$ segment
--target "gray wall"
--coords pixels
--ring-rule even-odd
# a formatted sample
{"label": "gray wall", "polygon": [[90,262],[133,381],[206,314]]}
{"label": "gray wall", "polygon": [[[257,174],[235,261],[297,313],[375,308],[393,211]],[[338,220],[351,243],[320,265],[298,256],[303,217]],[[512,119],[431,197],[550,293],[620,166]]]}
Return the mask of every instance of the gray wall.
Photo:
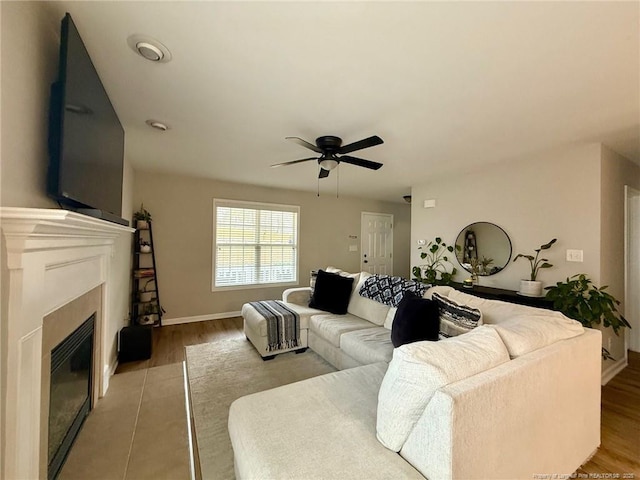
{"label": "gray wall", "polygon": [[[301,206],[299,252],[300,256],[299,279],[301,285],[308,285],[310,270],[333,265],[348,271],[360,271],[360,252],[349,252],[349,244],[360,243],[360,216],[362,211],[394,214],[394,270],[396,275],[409,276],[410,207],[404,203],[393,203],[322,194],[319,198],[314,193],[266,188],[177,175],[137,171],[134,191],[136,207],[143,203],[153,216],[153,228],[159,287],[163,307],[167,310],[165,319],[171,319],[238,311],[244,302],[281,297],[282,287],[260,288],[219,292],[211,292],[212,261],[213,199],[219,198],[296,205]],[[358,235],[358,240],[349,239],[349,235]]]}

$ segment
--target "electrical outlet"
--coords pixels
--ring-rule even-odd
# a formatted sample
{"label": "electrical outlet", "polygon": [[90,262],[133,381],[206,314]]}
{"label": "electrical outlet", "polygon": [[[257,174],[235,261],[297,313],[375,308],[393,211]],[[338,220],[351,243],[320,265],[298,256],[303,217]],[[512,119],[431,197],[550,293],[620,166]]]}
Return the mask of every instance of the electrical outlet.
{"label": "electrical outlet", "polygon": [[417,239],[417,243],[419,246],[423,246],[426,245],[426,240],[422,239],[418,240]]}
{"label": "electrical outlet", "polygon": [[566,260],[570,262],[583,262],[583,250],[566,249]]}

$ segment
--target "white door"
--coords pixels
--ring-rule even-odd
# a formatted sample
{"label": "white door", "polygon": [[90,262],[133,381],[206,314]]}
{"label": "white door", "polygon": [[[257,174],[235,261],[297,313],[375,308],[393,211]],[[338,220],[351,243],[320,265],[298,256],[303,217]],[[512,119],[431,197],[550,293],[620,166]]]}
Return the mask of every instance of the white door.
{"label": "white door", "polygon": [[384,214],[363,212],[361,215],[361,270],[374,274],[382,274],[393,275],[393,215],[389,214]]}
{"label": "white door", "polygon": [[626,240],[625,245],[625,261],[626,265],[625,272],[625,317],[630,324],[632,328],[627,330],[629,345],[629,349],[636,352],[640,352],[640,192],[625,185],[625,208],[626,212],[625,219]]}

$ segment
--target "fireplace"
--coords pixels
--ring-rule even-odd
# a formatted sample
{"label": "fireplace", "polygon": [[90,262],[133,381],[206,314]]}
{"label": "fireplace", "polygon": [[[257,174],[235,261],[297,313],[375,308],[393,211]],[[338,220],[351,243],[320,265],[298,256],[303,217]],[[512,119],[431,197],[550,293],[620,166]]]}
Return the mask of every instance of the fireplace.
{"label": "fireplace", "polygon": [[81,427],[92,406],[92,373],[93,355],[95,312],[73,332],[51,351],[51,363],[48,432],[48,479],[55,479],[62,466]]}
{"label": "fireplace", "polygon": [[[93,351],[90,361],[90,384],[80,389],[90,391],[89,407],[105,394],[115,364],[115,336],[127,309],[123,286],[129,277],[132,229],[64,210],[0,207],[0,227],[2,234],[0,253],[6,252],[6,262],[2,267],[3,280],[8,275],[7,283],[3,282],[3,303],[4,345],[6,349],[3,365],[4,382],[1,403],[4,413],[0,418],[0,435],[2,441],[0,478],[46,479],[49,475],[49,421],[50,395],[58,396],[51,388],[51,376],[65,376],[60,372],[54,373],[51,367],[52,352],[96,311],[93,324]],[[86,364],[74,356],[67,367],[76,374],[77,368]],[[60,440],[59,435],[52,432],[55,444],[63,444],[72,440]]]}

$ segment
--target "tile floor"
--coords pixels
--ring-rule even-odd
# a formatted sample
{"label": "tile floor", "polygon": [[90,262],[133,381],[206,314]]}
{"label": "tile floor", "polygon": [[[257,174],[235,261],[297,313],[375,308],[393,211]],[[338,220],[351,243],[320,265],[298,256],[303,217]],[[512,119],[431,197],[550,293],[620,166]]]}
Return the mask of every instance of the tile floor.
{"label": "tile floor", "polygon": [[189,480],[191,476],[185,404],[183,369],[182,362],[168,365],[116,374],[111,379],[109,389],[87,418],[59,476],[59,480],[135,480],[154,479]]}

